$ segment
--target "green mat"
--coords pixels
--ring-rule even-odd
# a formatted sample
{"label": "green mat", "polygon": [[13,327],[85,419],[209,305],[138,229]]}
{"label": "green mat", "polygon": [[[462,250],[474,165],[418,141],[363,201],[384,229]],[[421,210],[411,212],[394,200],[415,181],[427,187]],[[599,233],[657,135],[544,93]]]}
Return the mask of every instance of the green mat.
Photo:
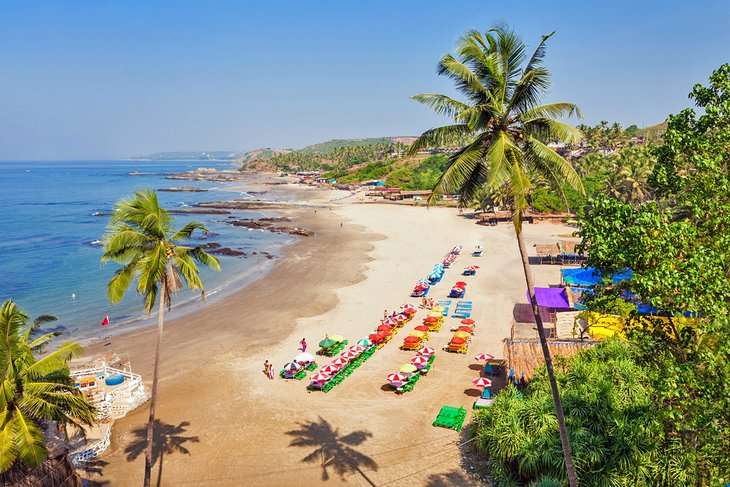
{"label": "green mat", "polygon": [[432,424],[435,427],[441,427],[455,430],[460,432],[466,417],[466,411],[463,407],[443,406]]}

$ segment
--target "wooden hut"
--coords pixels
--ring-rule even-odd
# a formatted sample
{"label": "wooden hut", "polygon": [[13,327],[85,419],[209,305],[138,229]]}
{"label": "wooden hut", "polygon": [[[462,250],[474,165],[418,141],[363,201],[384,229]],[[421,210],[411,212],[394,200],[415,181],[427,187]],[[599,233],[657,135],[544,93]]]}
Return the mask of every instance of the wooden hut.
{"label": "wooden hut", "polygon": [[[544,365],[544,360],[541,345],[538,338],[530,339],[517,339],[505,338],[504,343],[504,355],[507,362],[506,373],[517,381],[524,380],[529,381],[536,369]],[[592,340],[558,339],[553,340],[549,338],[548,345],[552,357],[569,357],[573,356],[583,349],[594,346],[597,342]]]}

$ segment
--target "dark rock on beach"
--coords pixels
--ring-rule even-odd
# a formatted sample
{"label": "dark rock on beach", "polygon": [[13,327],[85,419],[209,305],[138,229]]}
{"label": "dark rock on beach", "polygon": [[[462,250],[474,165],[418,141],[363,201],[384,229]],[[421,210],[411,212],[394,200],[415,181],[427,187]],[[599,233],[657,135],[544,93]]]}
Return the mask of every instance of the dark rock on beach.
{"label": "dark rock on beach", "polygon": [[158,191],[163,192],[207,192],[208,190],[203,188],[191,187],[186,186],[184,187],[177,187],[163,188],[159,188]]}
{"label": "dark rock on beach", "polygon": [[314,232],[304,229],[298,227],[282,226],[273,225],[272,223],[292,221],[290,219],[283,217],[276,218],[274,217],[269,217],[256,220],[250,219],[230,219],[225,222],[234,226],[243,227],[253,229],[265,230],[274,233],[278,233],[302,236],[312,236]]}
{"label": "dark rock on beach", "polygon": [[219,248],[215,248],[211,250],[208,250],[208,253],[215,255],[231,256],[236,257],[244,257],[248,254],[244,251],[227,247],[221,247]]}

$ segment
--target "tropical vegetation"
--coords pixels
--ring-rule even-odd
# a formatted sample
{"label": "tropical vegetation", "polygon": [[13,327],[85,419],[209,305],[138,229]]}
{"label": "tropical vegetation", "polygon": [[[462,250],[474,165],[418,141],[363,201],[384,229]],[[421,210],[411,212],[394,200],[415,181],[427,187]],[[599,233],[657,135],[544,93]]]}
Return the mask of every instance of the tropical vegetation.
{"label": "tropical vegetation", "polygon": [[44,430],[54,423],[64,429],[66,425],[91,425],[95,417],[95,409],[82,395],[71,378],[68,363],[73,356],[79,354],[81,349],[78,344],[71,342],[64,343],[53,351],[43,354],[43,350],[57,334],[43,332],[42,325],[54,318],[45,315],[29,323],[29,317],[11,300],[6,300],[0,309],[0,481],[15,478],[13,471],[32,469],[40,466],[49,457]]}
{"label": "tropical vegetation", "polygon": [[163,331],[165,309],[171,306],[174,293],[181,289],[184,283],[190,288],[204,293],[204,286],[199,274],[198,265],[204,265],[220,271],[220,265],[216,258],[206,253],[202,246],[185,246],[180,243],[189,240],[196,231],[207,232],[207,228],[198,222],[190,222],[175,232],[171,216],[159,203],[156,192],[149,190],[135,192],[133,197],[121,201],[115,206],[104,241],[102,262],[115,262],[121,266],[108,283],[108,298],[113,303],[119,302],[124,296],[136,277],[136,292],[143,297],[145,311],[151,314],[157,302],[158,322],[158,332],[155,347],[152,385],[146,444],[144,487],[150,486],[153,455],[153,444],[159,368],[160,350]]}
{"label": "tropical vegetation", "polygon": [[409,148],[410,155],[429,147],[440,147],[468,137],[470,142],[449,158],[449,164],[436,183],[431,201],[443,193],[458,193],[462,203],[469,204],[481,190],[500,191],[506,195],[511,209],[529,297],[531,301],[541,343],[558,427],[565,470],[571,487],[577,485],[570,444],[557,383],[541,317],[538,311],[522,228],[523,218],[528,207],[534,179],[538,177],[557,187],[564,183],[582,193],[581,179],[569,162],[549,146],[550,142],[578,143],[582,132],[565,122],[563,118],[581,114],[576,106],[567,102],[543,104],[542,97],[550,82],[550,73],[543,63],[546,52],[546,44],[553,34],[544,35],[529,58],[527,48],[514,32],[502,27],[495,27],[486,32],[470,31],[461,38],[455,56],[447,53],[439,62],[438,72],[454,81],[463,101],[441,94],[417,94],[414,99],[451,118],[452,124],[427,130]]}
{"label": "tropical vegetation", "polygon": [[[641,177],[648,190],[643,198],[626,198],[628,193],[595,195],[579,213],[579,233],[589,264],[607,272],[631,267],[633,278],[618,285],[597,288],[587,304],[592,311],[616,313],[625,317],[625,339],[605,343],[559,364],[558,375],[578,478],[582,485],[676,485],[721,486],[730,482],[730,318],[730,86],[730,65],[724,64],[711,75],[708,85],[696,85],[689,96],[699,109],[689,108],[668,117],[662,143],[636,157],[649,160],[650,173]],[[550,479],[563,485],[567,476],[557,460],[559,433],[551,413],[545,407],[548,379],[543,371],[520,392],[509,388],[498,396],[493,409],[480,413],[476,421],[478,443],[488,457],[496,485],[523,485]],[[636,303],[652,310],[650,315],[639,315]]]}

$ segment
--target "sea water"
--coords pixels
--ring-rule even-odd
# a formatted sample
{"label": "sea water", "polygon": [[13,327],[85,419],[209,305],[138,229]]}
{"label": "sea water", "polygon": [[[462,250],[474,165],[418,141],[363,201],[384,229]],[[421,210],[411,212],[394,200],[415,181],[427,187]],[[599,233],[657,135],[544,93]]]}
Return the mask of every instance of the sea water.
{"label": "sea water", "polygon": [[[59,319],[53,326],[61,325],[65,337],[84,340],[119,332],[144,323],[150,319],[143,311],[142,299],[132,287],[120,303],[112,305],[107,299],[106,285],[118,267],[115,263],[100,264],[101,243],[114,203],[140,189],[157,189],[183,186],[204,188],[207,192],[157,192],[162,205],[170,210],[188,208],[199,202],[238,198],[248,195],[228,192],[225,183],[165,179],[165,175],[201,167],[231,169],[230,163],[205,161],[163,162],[131,161],[60,161],[56,162],[0,162],[0,211],[2,226],[0,238],[0,300],[12,299],[32,317],[49,313]],[[219,273],[203,267],[201,275],[206,287],[207,303],[248,283],[268,270],[272,262],[261,251],[274,255],[294,237],[233,226],[224,222],[229,215],[174,215],[174,227],[180,227],[193,219],[206,224],[211,233],[207,238],[192,243],[216,242],[222,246],[246,251],[248,257],[218,256],[223,270]],[[202,305],[199,292],[183,291],[175,296],[174,314],[180,314]],[[265,215],[261,212],[241,211],[234,214],[238,218],[257,218]],[[99,324],[107,313],[112,323],[102,329]]]}

